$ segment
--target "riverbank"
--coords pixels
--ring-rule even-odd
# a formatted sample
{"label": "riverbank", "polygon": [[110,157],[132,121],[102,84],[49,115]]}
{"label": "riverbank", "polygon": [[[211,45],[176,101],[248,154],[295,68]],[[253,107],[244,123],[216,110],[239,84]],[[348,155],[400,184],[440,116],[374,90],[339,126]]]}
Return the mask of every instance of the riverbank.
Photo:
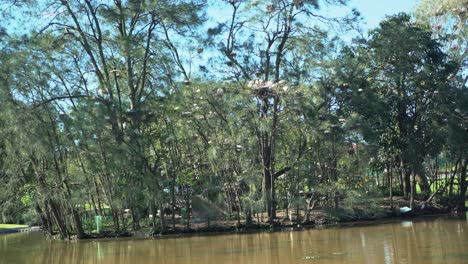
{"label": "riverbank", "polygon": [[285,210],[277,210],[277,217],[274,222],[269,223],[265,214],[252,215],[252,221],[248,225],[245,220],[238,221],[221,219],[208,221],[204,219],[195,218],[191,220],[189,227],[178,216],[173,224],[170,219],[166,219],[166,228],[162,232],[159,228],[154,231],[152,227],[144,227],[137,231],[132,231],[126,230],[121,233],[117,233],[107,230],[100,234],[90,234],[87,239],[130,237],[137,238],[171,237],[231,233],[246,233],[262,231],[272,231],[286,229],[298,230],[316,228],[324,228],[342,225],[350,225],[363,223],[368,224],[407,219],[414,219],[429,216],[453,215],[454,213],[449,206],[445,206],[432,202],[428,203],[424,200],[416,200],[413,210],[402,213],[400,208],[409,207],[409,202],[402,197],[394,197],[392,202],[387,198],[381,199],[377,204],[372,207],[368,204],[355,205],[352,209],[347,209],[343,208],[335,209],[318,208],[310,212],[310,221],[304,221],[303,217],[293,218],[297,215],[304,216],[304,211],[300,210],[290,209],[287,214]]}
{"label": "riverbank", "polygon": [[375,225],[386,224],[404,221],[408,222],[421,221],[441,217],[454,218],[459,218],[458,216],[446,213],[438,214],[414,214],[388,217],[370,220],[368,219],[358,219],[347,221],[324,222],[319,224],[309,223],[281,223],[281,221],[276,221],[272,224],[266,223],[255,223],[249,226],[242,224],[238,226],[232,221],[216,221],[211,227],[194,225],[189,229],[181,227],[177,224],[175,231],[169,230],[164,233],[152,233],[150,228],[145,228],[133,233],[128,233],[124,236],[118,236],[110,234],[102,236],[88,237],[92,239],[126,238],[147,239],[152,239],[156,238],[161,239],[190,237],[195,236],[207,236],[233,234],[247,234],[261,232],[296,231],[319,229],[326,229],[340,227],[373,226]]}
{"label": "riverbank", "polygon": [[[131,223],[127,222],[121,232],[116,232],[109,226],[98,233],[87,233],[83,239],[122,238],[138,238],[171,237],[231,233],[245,233],[289,229],[296,230],[333,227],[345,224],[352,224],[363,223],[370,224],[385,221],[396,221],[404,219],[412,219],[431,215],[450,215],[455,213],[448,204],[443,205],[438,201],[415,200],[414,209],[408,212],[400,209],[409,207],[409,202],[402,197],[394,197],[391,203],[389,198],[375,198],[372,203],[366,202],[359,204],[355,204],[351,207],[342,207],[335,209],[317,207],[310,212],[309,222],[304,220],[305,211],[292,208],[288,210],[277,210],[277,218],[272,222],[268,222],[266,214],[254,214],[249,224],[243,219],[215,219],[207,220],[193,215],[188,226],[180,216],[176,216],[174,224],[170,218],[165,218],[166,228],[162,230],[157,222],[156,229],[152,227],[150,219],[142,219],[142,228],[136,231],[131,231]],[[0,234],[38,230],[38,228],[0,228]],[[61,239],[57,235],[52,238]],[[76,239],[75,235],[71,239]]]}
{"label": "riverbank", "polygon": [[[153,232],[153,228],[149,227],[144,227],[136,231],[124,231],[117,233],[112,231],[106,230],[99,234],[87,234],[83,240],[102,239],[114,239],[125,238],[144,239],[186,237],[202,235],[242,234],[244,233],[269,232],[289,230],[297,231],[311,229],[324,229],[337,227],[356,226],[365,226],[382,224],[405,220],[409,221],[422,220],[428,218],[448,216],[449,217],[456,217],[455,214],[444,211],[428,213],[415,212],[403,214],[391,213],[387,215],[376,218],[363,217],[361,218],[357,217],[352,219],[334,220],[328,220],[325,212],[321,210],[317,210],[310,213],[316,217],[311,222],[297,222],[282,218],[275,219],[274,223],[262,222],[254,222],[247,226],[243,220],[240,225],[235,221],[220,220],[212,221],[209,226],[205,223],[199,222],[190,224],[189,228],[180,223],[176,224],[174,230],[170,225],[163,233],[159,232]],[[57,235],[51,238],[61,240]],[[75,240],[76,236],[72,236],[70,240]],[[38,231],[38,229],[28,231]],[[13,231],[17,233],[22,231]]]}
{"label": "riverbank", "polygon": [[40,227],[36,226],[32,227],[28,227],[27,225],[6,224],[0,224],[0,234],[5,234],[21,232],[25,232],[40,231],[41,229]]}

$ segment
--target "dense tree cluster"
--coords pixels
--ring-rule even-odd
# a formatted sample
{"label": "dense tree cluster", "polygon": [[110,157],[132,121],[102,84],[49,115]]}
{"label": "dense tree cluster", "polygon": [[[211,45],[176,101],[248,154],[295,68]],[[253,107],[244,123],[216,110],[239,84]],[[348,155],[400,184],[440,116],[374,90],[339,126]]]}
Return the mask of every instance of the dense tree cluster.
{"label": "dense tree cluster", "polygon": [[[163,232],[175,226],[176,210],[185,209],[188,227],[197,201],[222,208],[233,217],[248,224],[264,213],[272,223],[278,209],[304,209],[303,221],[308,221],[310,211],[317,202],[327,209],[347,206],[355,200],[399,193],[413,203],[416,193],[426,198],[437,192],[456,199],[458,210],[464,210],[468,145],[468,103],[466,45],[467,11],[463,1],[424,0],[414,17],[404,14],[389,17],[366,36],[361,35],[348,43],[338,40],[335,33],[353,29],[359,20],[359,12],[353,9],[348,17],[334,18],[324,16],[319,8],[347,4],[343,0],[179,1],[61,1],[1,1],[3,21],[17,21],[0,26],[0,222],[39,222],[50,235],[57,231],[64,239],[74,234],[80,239],[93,229],[93,215],[107,215],[116,231],[125,229],[130,222],[135,231],[151,215],[153,231]],[[211,218],[210,212],[198,212],[199,217]],[[21,16],[30,18],[18,29]],[[214,10],[223,10],[223,16],[216,16]],[[169,225],[165,210],[172,218]]]}

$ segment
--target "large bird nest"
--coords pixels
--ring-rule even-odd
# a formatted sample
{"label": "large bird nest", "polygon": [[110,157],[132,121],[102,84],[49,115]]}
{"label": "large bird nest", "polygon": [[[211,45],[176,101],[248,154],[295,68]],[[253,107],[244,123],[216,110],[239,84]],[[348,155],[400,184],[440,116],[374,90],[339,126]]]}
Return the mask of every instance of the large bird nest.
{"label": "large bird nest", "polygon": [[285,92],[288,90],[288,86],[286,85],[285,81],[282,80],[278,82],[266,81],[259,80],[249,81],[248,86],[253,89],[253,94],[260,99],[273,98],[277,98],[280,92]]}

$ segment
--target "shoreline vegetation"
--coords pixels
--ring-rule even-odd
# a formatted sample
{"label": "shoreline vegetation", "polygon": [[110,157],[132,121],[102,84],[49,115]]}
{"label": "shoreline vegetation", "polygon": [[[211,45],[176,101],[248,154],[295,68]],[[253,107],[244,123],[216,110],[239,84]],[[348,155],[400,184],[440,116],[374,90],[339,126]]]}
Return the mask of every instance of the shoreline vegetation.
{"label": "shoreline vegetation", "polygon": [[[362,15],[344,0],[270,0],[248,1],[235,0],[121,1],[23,1],[5,0],[0,3],[0,223],[19,223],[42,227],[47,236],[66,240],[118,236],[144,236],[159,234],[302,226],[437,213],[463,213],[467,210],[468,118],[467,9],[465,0],[423,0],[412,14],[401,13],[386,17],[369,32],[362,31]],[[340,18],[325,12],[336,8],[348,10]]]}
{"label": "shoreline vegetation", "polygon": [[[188,229],[179,216],[176,220],[175,229],[170,229],[166,228],[164,232],[154,232],[150,226],[134,232],[126,231],[121,233],[117,233],[110,231],[99,234],[90,234],[84,239],[119,238],[168,238],[172,237],[220,234],[245,233],[267,231],[276,231],[286,229],[298,230],[320,228],[330,228],[338,226],[369,225],[384,223],[391,221],[423,219],[425,217],[468,217],[462,212],[456,212],[450,207],[432,202],[428,203],[424,200],[415,200],[416,205],[415,209],[405,213],[400,212],[400,208],[407,207],[410,203],[402,197],[393,197],[393,203],[401,207],[391,208],[389,198],[382,199],[382,204],[378,206],[378,209],[370,212],[363,207],[365,206],[357,207],[353,210],[345,210],[329,211],[320,209],[310,211],[310,221],[304,222],[303,216],[292,220],[285,216],[285,210],[278,210],[277,214],[278,218],[271,223],[267,222],[267,214],[262,214],[261,219],[265,219],[257,222],[254,219],[249,225],[244,219],[240,223],[236,220],[219,220],[214,219],[209,222],[197,220]],[[300,215],[304,213],[303,209],[298,211]],[[294,208],[290,208],[289,211],[294,211]],[[167,223],[170,227],[172,223]]]}
{"label": "shoreline vegetation", "polygon": [[[462,217],[464,216],[443,211],[428,213],[399,214],[394,211],[385,216],[381,216],[377,218],[357,218],[340,221],[330,221],[324,220],[317,223],[313,221],[306,223],[297,223],[293,221],[283,220],[276,221],[272,224],[268,223],[254,223],[248,226],[243,223],[238,227],[236,221],[214,220],[209,228],[206,224],[199,224],[187,229],[184,225],[176,224],[176,230],[168,230],[164,233],[155,233],[151,232],[151,228],[143,228],[139,231],[133,232],[128,231],[117,233],[105,230],[99,234],[87,234],[81,240],[106,239],[133,238],[140,239],[185,237],[194,236],[252,233],[268,231],[270,232],[291,230],[295,231],[311,229],[318,229],[340,227],[367,226],[389,223],[406,220],[411,221],[423,220],[428,218],[449,217]],[[33,232],[44,231],[38,226],[23,228],[0,228],[0,235],[24,232]],[[46,236],[46,239],[58,240],[65,241],[58,236]],[[76,240],[76,236],[72,235],[69,240]],[[320,216],[321,212],[315,212]]]}
{"label": "shoreline vegetation", "polygon": [[[389,199],[383,199],[379,209],[370,214],[362,207],[346,212],[342,210],[338,212],[326,212],[326,210],[314,210],[310,212],[310,221],[304,223],[303,218],[290,220],[281,209],[277,212],[278,219],[270,223],[263,221],[256,222],[254,221],[247,225],[246,221],[241,221],[240,223],[236,220],[226,220],[214,219],[209,222],[196,220],[187,228],[186,224],[182,221],[181,216],[176,217],[176,224],[172,227],[176,229],[166,229],[164,233],[158,232],[153,232],[151,227],[143,227],[137,231],[123,230],[117,233],[106,228],[99,233],[90,233],[81,238],[86,240],[93,239],[138,238],[165,238],[204,235],[231,234],[236,233],[246,233],[268,231],[293,230],[315,229],[363,225],[369,225],[382,224],[390,222],[407,220],[411,221],[421,219],[428,217],[467,217],[446,207],[432,203],[428,204],[422,200],[416,200],[417,208],[405,213],[399,210],[409,204],[403,197],[394,197],[393,202],[399,206],[391,208]],[[28,227],[24,225],[0,225],[0,234],[5,234],[19,232],[25,232],[38,231],[43,230],[39,227]],[[63,240],[59,235],[45,236],[49,239],[56,239]],[[77,236],[71,235],[69,240],[75,240]],[[301,209],[298,214],[304,213]],[[288,211],[293,211],[296,209],[292,208]],[[261,217],[266,219],[266,215]]]}

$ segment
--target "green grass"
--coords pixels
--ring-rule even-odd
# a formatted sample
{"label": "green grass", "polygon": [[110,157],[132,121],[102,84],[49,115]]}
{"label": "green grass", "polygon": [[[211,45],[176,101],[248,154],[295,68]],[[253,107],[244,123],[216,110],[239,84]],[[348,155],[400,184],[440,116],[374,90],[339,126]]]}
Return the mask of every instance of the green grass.
{"label": "green grass", "polygon": [[[454,180],[453,193],[458,193],[458,179],[455,178]],[[445,185],[445,179],[443,178],[441,179],[439,179],[438,183],[439,187],[438,185],[439,188],[444,185]],[[436,186],[434,182],[431,186],[431,193],[432,193],[436,191]],[[419,184],[416,184],[416,193],[420,193],[421,192]],[[446,192],[448,193],[449,188],[448,186]],[[450,179],[447,180],[450,181]]]}
{"label": "green grass", "polygon": [[14,229],[21,228],[25,228],[29,227],[27,225],[11,224],[0,224],[0,229]]}

